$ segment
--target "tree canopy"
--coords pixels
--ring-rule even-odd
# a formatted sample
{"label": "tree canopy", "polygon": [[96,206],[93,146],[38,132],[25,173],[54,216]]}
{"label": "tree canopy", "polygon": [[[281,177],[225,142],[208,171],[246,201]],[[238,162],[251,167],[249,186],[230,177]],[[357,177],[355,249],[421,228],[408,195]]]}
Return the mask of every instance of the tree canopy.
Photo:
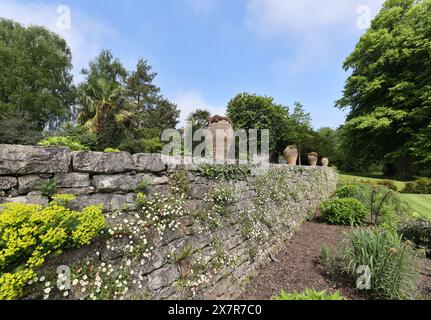
{"label": "tree canopy", "polygon": [[27,114],[36,124],[39,131],[47,127],[53,128],[59,123],[59,119],[67,118],[74,101],[74,91],[71,72],[72,67],[70,50],[65,41],[59,36],[42,27],[33,26],[25,27],[10,20],[0,19],[0,115],[5,113],[18,115]]}
{"label": "tree canopy", "polygon": [[371,27],[363,36],[344,64],[344,68],[352,72],[346,83],[343,96],[337,103],[337,107],[350,109],[347,122],[343,128],[343,147],[350,156],[354,158],[357,166],[363,167],[383,160],[386,165],[387,173],[394,173],[401,178],[409,177],[413,173],[412,169],[431,164],[431,147],[430,141],[431,110],[431,0],[387,0],[379,14],[373,21]]}
{"label": "tree canopy", "polygon": [[147,142],[152,146],[150,151],[156,151],[162,148],[160,137],[163,130],[170,128],[175,128],[179,114],[176,106],[160,95],[160,89],[153,82],[156,76],[151,70],[151,66],[144,60],[139,60],[134,71],[128,72],[118,59],[114,57],[110,51],[105,50],[100,53],[98,57],[90,63],[89,68],[82,71],[86,78],[78,87],[78,102],[79,106],[78,121],[88,133],[97,135],[99,140],[99,149],[122,146],[126,151],[137,152],[149,151],[144,146]]}

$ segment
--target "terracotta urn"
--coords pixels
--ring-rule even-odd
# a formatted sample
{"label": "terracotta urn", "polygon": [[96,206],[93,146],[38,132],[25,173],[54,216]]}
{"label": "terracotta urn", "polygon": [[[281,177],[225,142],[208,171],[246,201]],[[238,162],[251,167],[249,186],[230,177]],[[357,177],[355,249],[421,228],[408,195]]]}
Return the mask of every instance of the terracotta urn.
{"label": "terracotta urn", "polygon": [[329,159],[327,158],[323,158],[321,162],[322,162],[322,166],[324,167],[328,167],[329,165]]}
{"label": "terracotta urn", "polygon": [[313,152],[309,154],[308,155],[308,161],[310,166],[316,166],[318,161],[318,154],[314,152]]}
{"label": "terracotta urn", "polygon": [[298,158],[299,154],[296,146],[288,146],[284,151],[284,156],[287,161],[288,165],[296,166]]}
{"label": "terracotta urn", "polygon": [[210,124],[208,128],[212,135],[213,143],[213,159],[216,161],[223,161],[228,160],[229,156],[228,154],[232,144],[234,138],[234,134],[233,129],[231,122],[228,118],[220,116],[215,116],[210,119]]}

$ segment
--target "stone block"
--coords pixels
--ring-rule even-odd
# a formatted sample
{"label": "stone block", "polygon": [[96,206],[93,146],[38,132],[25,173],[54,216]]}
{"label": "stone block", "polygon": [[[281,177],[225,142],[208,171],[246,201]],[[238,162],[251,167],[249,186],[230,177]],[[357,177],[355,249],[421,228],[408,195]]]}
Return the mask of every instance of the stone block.
{"label": "stone block", "polygon": [[0,175],[22,175],[48,173],[59,173],[68,172],[71,159],[71,156],[69,150],[65,148],[39,147],[32,146],[10,145],[0,145]]}

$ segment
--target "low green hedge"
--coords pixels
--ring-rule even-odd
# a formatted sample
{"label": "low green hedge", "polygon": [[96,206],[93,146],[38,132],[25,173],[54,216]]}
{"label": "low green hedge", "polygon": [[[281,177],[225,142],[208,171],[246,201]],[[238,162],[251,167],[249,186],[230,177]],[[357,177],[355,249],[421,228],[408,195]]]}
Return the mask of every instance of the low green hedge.
{"label": "low green hedge", "polygon": [[295,293],[289,293],[283,290],[281,292],[278,296],[274,297],[273,296],[273,300],[346,300],[338,291],[333,293],[328,293],[326,290],[322,291],[317,291],[313,289],[307,289],[302,293],[293,292]]}
{"label": "low green hedge", "polygon": [[407,183],[406,186],[402,192],[408,194],[431,194],[431,179],[419,179],[415,181]]}
{"label": "low green hedge", "polygon": [[369,212],[365,206],[361,204],[358,200],[350,198],[345,198],[341,199],[334,199],[323,202],[320,209],[322,215],[329,223],[337,225],[342,225],[361,226],[366,220],[367,216]]}

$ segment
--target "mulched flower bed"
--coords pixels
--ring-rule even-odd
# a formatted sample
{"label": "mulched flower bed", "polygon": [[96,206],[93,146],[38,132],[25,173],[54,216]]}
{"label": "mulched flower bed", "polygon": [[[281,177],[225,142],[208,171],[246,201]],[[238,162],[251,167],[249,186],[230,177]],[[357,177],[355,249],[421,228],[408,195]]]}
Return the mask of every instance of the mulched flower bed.
{"label": "mulched flower bed", "polygon": [[[286,247],[275,257],[275,261],[270,264],[265,266],[255,278],[249,283],[240,299],[249,300],[266,300],[278,294],[283,290],[290,292],[296,291],[301,292],[307,288],[312,288],[316,290],[339,290],[343,296],[353,300],[363,300],[367,298],[360,292],[352,288],[352,284],[347,282],[341,277],[337,279],[327,273],[323,266],[320,265],[319,260],[322,245],[327,244],[331,249],[337,247],[343,238],[343,234],[349,231],[350,227],[344,227],[329,225],[316,219],[314,221],[305,223],[301,229],[295,234],[293,238],[286,243]],[[424,258],[421,262],[421,277],[418,286],[424,298],[431,299],[431,260]]]}

